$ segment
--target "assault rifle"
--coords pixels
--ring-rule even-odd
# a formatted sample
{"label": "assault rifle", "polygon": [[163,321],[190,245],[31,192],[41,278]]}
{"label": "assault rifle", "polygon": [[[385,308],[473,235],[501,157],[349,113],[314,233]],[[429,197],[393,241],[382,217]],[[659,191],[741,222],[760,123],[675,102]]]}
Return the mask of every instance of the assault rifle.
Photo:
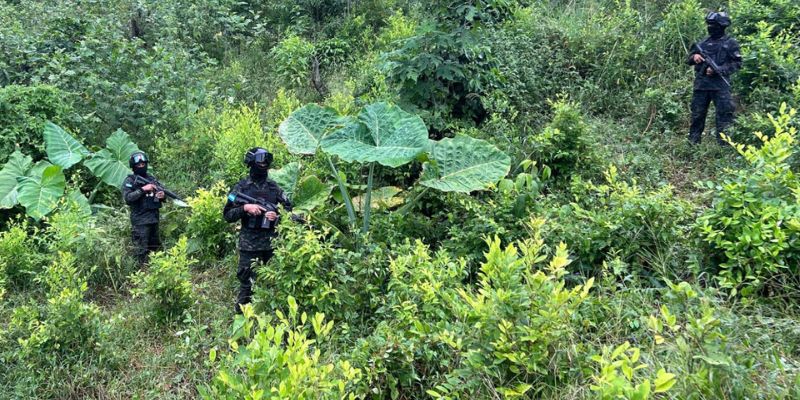
{"label": "assault rifle", "polygon": [[730,87],[731,85],[730,83],[720,71],[720,68],[712,58],[708,56],[704,50],[698,42],[696,45],[699,53],[705,60],[703,64],[712,70],[715,74],[719,75],[727,86]]}
{"label": "assault rifle", "polygon": [[159,182],[155,179],[150,179],[143,177],[139,175],[135,175],[134,184],[140,184],[143,186],[149,184],[153,184],[156,188],[157,191],[162,191],[166,196],[171,198],[176,205],[182,207],[188,207],[188,204],[179,196],[173,192],[167,189]]}
{"label": "assault rifle", "polygon": [[[277,206],[269,201],[257,199],[240,192],[234,192],[229,194],[228,199],[235,204],[241,205],[248,204],[256,204],[267,210],[264,212],[272,212],[279,213]],[[265,229],[272,229],[277,225],[278,219],[271,221],[262,214],[262,220],[260,228]],[[250,224],[254,226],[248,226],[252,229],[256,227],[256,218],[250,218]]]}

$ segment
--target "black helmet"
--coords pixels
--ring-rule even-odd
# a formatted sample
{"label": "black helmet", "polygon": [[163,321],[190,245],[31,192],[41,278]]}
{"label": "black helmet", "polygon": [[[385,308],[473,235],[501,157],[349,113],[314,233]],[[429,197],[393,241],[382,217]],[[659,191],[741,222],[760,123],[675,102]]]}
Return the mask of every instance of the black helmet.
{"label": "black helmet", "polygon": [[129,167],[132,168],[137,164],[142,162],[146,163],[150,162],[149,161],[145,153],[141,151],[136,151],[130,155],[129,162]]}
{"label": "black helmet", "polygon": [[706,17],[705,20],[707,24],[717,24],[722,27],[725,28],[731,25],[731,20],[727,13],[723,12],[709,12]]}
{"label": "black helmet", "polygon": [[268,168],[270,166],[273,159],[273,155],[266,150],[260,147],[255,147],[247,151],[244,157],[243,163],[251,167],[255,163],[266,163]]}

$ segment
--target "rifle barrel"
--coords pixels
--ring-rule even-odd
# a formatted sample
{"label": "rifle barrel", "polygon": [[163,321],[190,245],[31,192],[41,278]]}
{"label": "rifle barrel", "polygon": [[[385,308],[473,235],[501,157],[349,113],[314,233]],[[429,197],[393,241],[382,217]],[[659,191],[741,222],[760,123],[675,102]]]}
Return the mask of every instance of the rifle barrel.
{"label": "rifle barrel", "polygon": [[163,191],[165,195],[175,200],[178,200],[185,203],[185,200],[175,193],[170,190],[166,189],[161,183],[154,179],[151,180],[141,176],[137,175],[136,174],[135,181],[144,182],[147,184],[154,184],[159,191]]}

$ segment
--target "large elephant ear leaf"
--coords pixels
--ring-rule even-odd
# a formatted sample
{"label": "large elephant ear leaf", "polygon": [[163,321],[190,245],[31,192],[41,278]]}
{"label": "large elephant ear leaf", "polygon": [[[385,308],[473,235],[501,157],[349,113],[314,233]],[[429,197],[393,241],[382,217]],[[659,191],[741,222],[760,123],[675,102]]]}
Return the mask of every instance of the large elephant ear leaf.
{"label": "large elephant ear leaf", "polygon": [[28,176],[18,177],[19,185],[19,190],[18,199],[19,203],[25,207],[27,215],[38,220],[50,213],[57,205],[59,199],[63,196],[66,184],[65,178],[61,167],[56,165],[51,165],[45,161],[41,161],[34,166]]}
{"label": "large elephant ear leaf", "polygon": [[294,192],[300,176],[300,163],[296,162],[286,164],[281,170],[271,170],[269,173],[270,178],[272,178],[291,200]]}
{"label": "large elephant ear leaf", "polygon": [[344,127],[326,136],[322,141],[321,145],[326,152],[336,155],[345,161],[370,162],[377,162],[388,167],[397,167],[413,160],[421,153],[425,151],[428,145],[428,130],[420,117],[406,112],[394,105],[382,102],[369,105],[360,113],[357,120],[349,119]]}
{"label": "large elephant ear leaf", "polygon": [[81,161],[84,157],[90,154],[89,150],[84,147],[79,141],[60,127],[52,122],[48,121],[45,125],[43,136],[48,159],[53,163],[65,169],[67,169]]}
{"label": "large elephant ear leaf", "polygon": [[485,189],[507,175],[510,169],[510,157],[486,141],[460,135],[454,138],[447,138],[433,144],[429,157],[429,161],[423,164],[423,171],[420,181],[422,185],[447,192],[468,192]]}
{"label": "large elephant ear leaf", "polygon": [[116,187],[120,187],[125,178],[130,172],[130,168],[128,162],[130,154],[139,150],[138,146],[130,140],[129,136],[123,130],[118,130],[107,139],[107,148],[95,153],[91,158],[87,159],[84,163],[92,172],[96,176],[109,185]]}
{"label": "large elephant ear leaf", "polygon": [[294,209],[300,211],[310,211],[319,206],[323,205],[329,197],[333,186],[324,184],[318,177],[312,175],[304,178],[299,182],[294,193],[293,197],[291,197]]}
{"label": "large elephant ear leaf", "polygon": [[342,124],[341,118],[336,111],[330,108],[324,108],[315,104],[308,104],[293,112],[279,125],[279,134],[287,146],[289,151],[294,154],[301,154],[314,155],[322,139],[330,130],[334,129]]}
{"label": "large elephant ear leaf", "polygon": [[31,157],[24,155],[18,151],[14,151],[0,172],[0,208],[6,209],[14,207],[18,202],[17,198],[18,194],[18,177],[24,177],[31,166],[32,162]]}
{"label": "large elephant ear leaf", "polygon": [[282,169],[278,170],[270,171],[270,178],[277,183],[292,202],[295,210],[302,211],[309,211],[325,202],[329,196],[332,187],[324,184],[315,176],[311,176],[300,179],[300,173],[301,165],[297,162],[293,162],[285,165]]}

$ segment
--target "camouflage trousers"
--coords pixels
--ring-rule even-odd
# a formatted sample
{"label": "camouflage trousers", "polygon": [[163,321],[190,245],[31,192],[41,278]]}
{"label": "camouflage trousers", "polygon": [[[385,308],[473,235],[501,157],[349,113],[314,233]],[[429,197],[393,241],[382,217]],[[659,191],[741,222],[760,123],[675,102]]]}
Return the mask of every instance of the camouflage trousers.
{"label": "camouflage trousers", "polygon": [[134,225],[132,227],[132,240],[134,248],[134,255],[137,261],[141,265],[148,262],[150,252],[161,250],[161,244],[159,236],[159,223],[152,224]]}
{"label": "camouflage trousers", "polygon": [[726,130],[734,121],[734,116],[735,106],[730,90],[724,90],[712,91],[706,90],[694,90],[691,106],[691,124],[689,136],[689,141],[696,144],[700,143],[702,134],[705,128],[705,123],[709,107],[712,101],[714,103],[716,111],[716,138],[719,144],[725,144],[719,134],[720,132],[727,133]]}
{"label": "camouflage trousers", "polygon": [[255,267],[260,263],[264,264],[268,262],[273,255],[273,249],[260,251],[249,251],[239,250],[239,259],[237,273],[237,277],[240,283],[239,292],[235,306],[235,312],[240,312],[239,305],[251,303],[252,297],[252,287],[256,279]]}

